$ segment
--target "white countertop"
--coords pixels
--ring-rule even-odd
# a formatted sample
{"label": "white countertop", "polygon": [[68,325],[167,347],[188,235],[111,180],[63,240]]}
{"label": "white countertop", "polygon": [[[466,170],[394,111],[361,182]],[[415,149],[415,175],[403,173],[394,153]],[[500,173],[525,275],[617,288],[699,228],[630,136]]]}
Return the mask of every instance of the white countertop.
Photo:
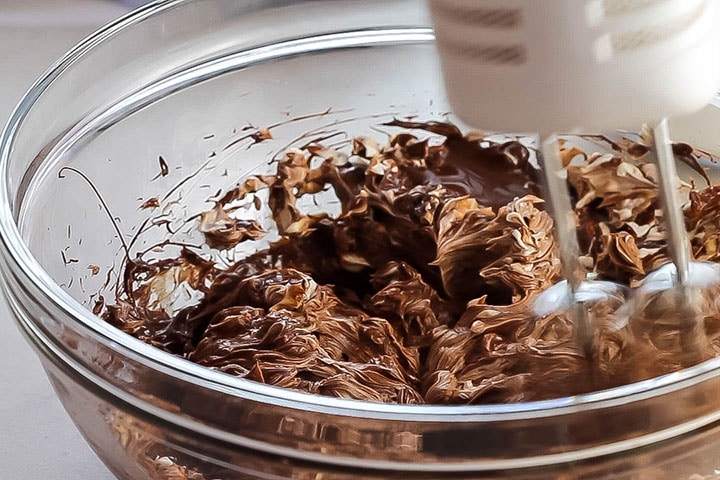
{"label": "white countertop", "polygon": [[[56,398],[35,354],[19,333],[8,312],[4,300],[0,297],[0,480],[109,480],[114,478],[86,444]],[[4,125],[12,109],[33,81],[52,63],[78,41],[101,25],[123,14],[129,7],[107,0],[0,0],[0,124]]]}

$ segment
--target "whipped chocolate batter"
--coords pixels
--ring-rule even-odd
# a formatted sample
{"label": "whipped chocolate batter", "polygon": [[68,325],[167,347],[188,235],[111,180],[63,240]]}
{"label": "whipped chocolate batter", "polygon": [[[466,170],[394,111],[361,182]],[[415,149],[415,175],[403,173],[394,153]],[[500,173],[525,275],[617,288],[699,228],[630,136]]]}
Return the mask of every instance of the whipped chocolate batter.
{"label": "whipped chocolate batter", "polygon": [[[123,293],[102,315],[108,322],[151,344],[204,366],[268,384],[337,397],[381,402],[462,404],[537,400],[576,394],[647,378],[688,366],[671,340],[683,332],[679,321],[648,321],[654,300],[630,313],[609,301],[592,306],[597,355],[588,360],[574,340],[572,320],[564,311],[541,318],[532,312],[537,294],[560,280],[560,265],[530,152],[519,141],[494,142],[477,135],[464,136],[454,125],[436,122],[420,123],[395,120],[385,126],[401,130],[382,145],[365,136],[354,139],[352,151],[345,153],[314,143],[287,152],[273,175],[246,179],[203,214],[198,225],[210,247],[223,250],[265,235],[259,223],[233,219],[233,202],[251,198],[258,209],[270,210],[281,239],[226,269],[185,248],[179,257],[152,261],[137,259],[126,264]],[[649,150],[640,140],[612,143],[615,155],[588,154],[576,149],[563,149],[574,196],[585,265],[600,278],[635,287],[649,271],[666,262],[654,167],[645,157]],[[696,259],[720,260],[717,220],[720,215],[720,186],[709,186],[703,190],[692,189],[686,214]],[[173,314],[156,300],[172,293],[162,290],[168,283],[197,291],[202,300]],[[304,212],[299,199],[331,190],[341,206],[339,214]],[[720,319],[710,315],[704,320],[708,338],[702,358],[713,356],[720,347]],[[680,143],[683,156],[695,160],[693,149]]]}

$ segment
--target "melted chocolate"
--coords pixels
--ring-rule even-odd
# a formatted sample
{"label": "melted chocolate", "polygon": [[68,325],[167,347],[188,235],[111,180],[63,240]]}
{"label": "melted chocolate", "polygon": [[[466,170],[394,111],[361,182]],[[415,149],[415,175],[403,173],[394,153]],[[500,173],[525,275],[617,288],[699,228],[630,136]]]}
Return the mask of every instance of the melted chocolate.
{"label": "melted chocolate", "polygon": [[[699,359],[671,361],[682,347],[671,341],[681,329],[676,323],[655,321],[667,302],[661,294],[649,297],[632,319],[623,319],[617,303],[601,302],[590,310],[596,333],[596,356],[588,360],[574,338],[572,321],[563,311],[538,319],[531,305],[539,293],[560,279],[551,218],[545,213],[529,151],[518,141],[497,143],[481,137],[465,136],[454,125],[436,122],[421,123],[395,120],[385,126],[404,129],[383,146],[366,137],[355,138],[352,152],[344,154],[317,144],[287,151],[274,176],[251,178],[225,194],[201,219],[200,228],[210,248],[227,249],[265,234],[258,224],[232,219],[232,203],[265,190],[269,192],[268,205],[282,239],[228,268],[220,268],[185,249],[179,257],[155,262],[133,261],[126,266],[125,292],[103,315],[110,323],[152,344],[207,367],[260,382],[321,394],[372,401],[408,403],[482,403],[538,400],[590,391],[673,371],[706,357],[720,344],[720,320],[710,315],[705,322],[709,338]],[[584,161],[568,166],[568,180],[575,194],[585,263],[600,277],[634,285],[665,260],[664,241],[657,211],[656,176],[652,165],[642,159],[650,150],[640,142],[612,142],[616,157],[582,154]],[[715,261],[720,259],[717,219],[720,214],[720,189],[712,187],[691,194],[687,217],[697,258]],[[339,215],[303,213],[298,199],[331,189],[342,207]],[[202,300],[173,314],[161,300],[171,297],[167,284],[183,283],[201,294]],[[690,147],[680,143],[675,151],[685,159],[697,158]],[[421,131],[443,137],[421,138],[407,130]],[[653,368],[636,368],[651,359]]]}
{"label": "melted chocolate", "polygon": [[399,135],[390,143],[401,147],[404,155],[409,159],[422,159],[425,168],[418,168],[414,165],[403,172],[407,177],[410,185],[442,185],[450,196],[469,196],[478,200],[481,205],[499,207],[505,205],[514,199],[529,194],[540,194],[537,184],[537,172],[529,162],[530,157],[529,152],[521,143],[514,141],[499,143],[489,142],[481,138],[466,137],[453,125],[436,122],[412,122],[395,120],[384,125],[413,129],[419,129],[445,136],[444,144],[437,146],[428,146],[428,141],[419,141],[410,134]]}

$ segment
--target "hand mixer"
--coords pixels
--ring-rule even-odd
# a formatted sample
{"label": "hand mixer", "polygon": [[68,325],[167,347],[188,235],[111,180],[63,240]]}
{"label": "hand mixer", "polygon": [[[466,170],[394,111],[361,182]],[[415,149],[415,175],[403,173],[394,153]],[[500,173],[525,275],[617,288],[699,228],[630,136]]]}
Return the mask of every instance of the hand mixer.
{"label": "hand mixer", "polygon": [[691,257],[678,190],[676,169],[666,118],[696,111],[707,105],[720,84],[720,29],[717,0],[429,0],[448,96],[454,112],[469,125],[494,131],[540,133],[538,159],[546,178],[546,198],[553,217],[563,276],[567,279],[569,302],[575,315],[577,337],[590,355],[590,326],[582,296],[587,274],[580,264],[575,221],[555,133],[598,132],[621,129],[638,131],[644,123],[652,128],[669,256],[674,268],[673,283],[687,303],[686,287],[690,284]]}

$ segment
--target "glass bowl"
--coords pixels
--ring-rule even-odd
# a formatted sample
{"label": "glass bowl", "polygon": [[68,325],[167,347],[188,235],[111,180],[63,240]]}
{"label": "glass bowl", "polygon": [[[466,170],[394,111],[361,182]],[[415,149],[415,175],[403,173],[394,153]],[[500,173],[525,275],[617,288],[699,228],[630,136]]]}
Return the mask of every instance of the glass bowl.
{"label": "glass bowl", "polygon": [[[3,288],[20,329],[38,353],[57,394],[87,441],[118,478],[264,479],[491,478],[537,479],[544,478],[717,478],[720,455],[720,358],[683,371],[611,390],[541,402],[485,406],[407,406],[350,401],[275,388],[209,370],[149,346],[111,327],[91,313],[94,303],[117,277],[124,258],[167,238],[166,224],[187,241],[182,222],[203,210],[214,191],[232,187],[239,177],[272,171],[269,160],[309,132],[371,134],[374,126],[397,115],[442,118],[448,110],[424,2],[409,0],[252,1],[222,0],[171,0],[152,3],[100,30],[69,52],[32,87],[13,114],[1,138],[0,229]],[[716,152],[720,114],[713,105],[693,118],[677,119],[672,127],[677,137]],[[256,145],[244,135],[246,125],[272,127],[273,140]],[[154,197],[162,204],[153,213],[140,206]]]}

